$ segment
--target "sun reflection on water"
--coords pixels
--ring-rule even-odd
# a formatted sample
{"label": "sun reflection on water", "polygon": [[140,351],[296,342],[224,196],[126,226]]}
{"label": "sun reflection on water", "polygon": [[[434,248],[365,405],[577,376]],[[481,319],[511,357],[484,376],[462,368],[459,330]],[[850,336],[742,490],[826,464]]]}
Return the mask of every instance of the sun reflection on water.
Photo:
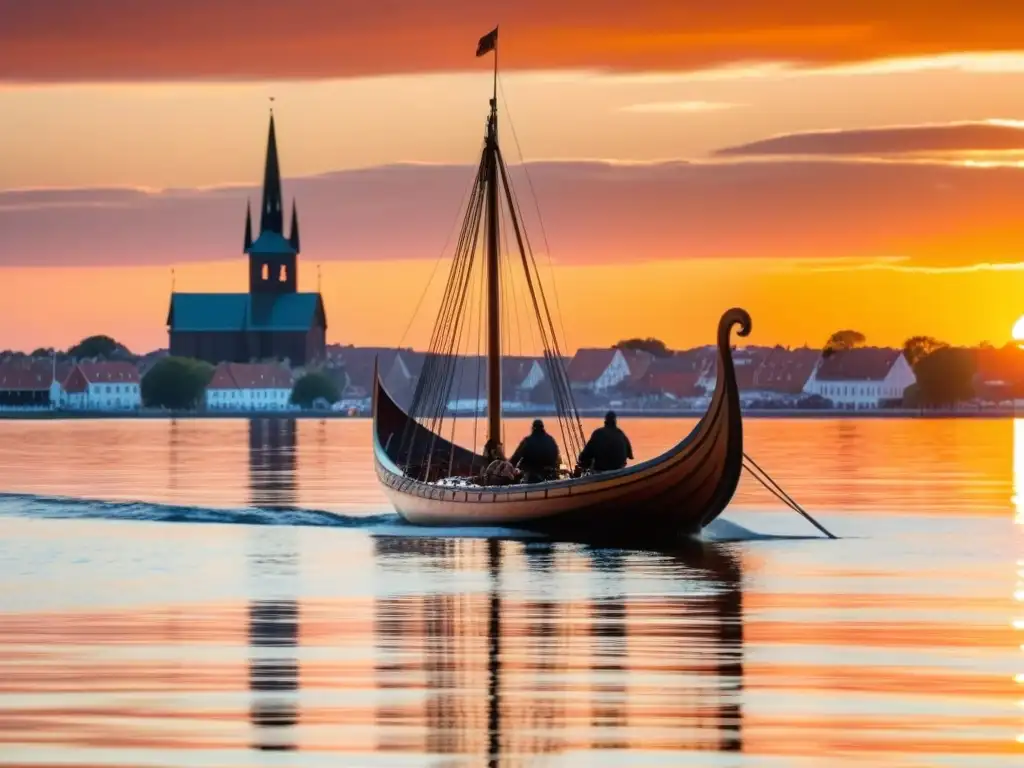
{"label": "sun reflection on water", "polygon": [[[1024,419],[1013,419],[1013,495],[1012,500],[1016,509],[1015,524],[1024,526],[1024,500],[1022,490],[1024,483]],[[1014,597],[1018,611],[1024,600],[1024,570],[1020,570],[1024,563],[1024,559],[1017,559],[1017,582]],[[1012,622],[1016,632],[1024,631],[1024,617],[1018,617]],[[1024,674],[1017,674],[1014,681],[1019,685],[1024,685]],[[1024,731],[1016,737],[1016,742],[1024,744]],[[1024,709],[1024,697],[1018,703]],[[1018,648],[1024,653],[1024,642]],[[1022,530],[1018,529],[1018,541],[1021,537]]]}

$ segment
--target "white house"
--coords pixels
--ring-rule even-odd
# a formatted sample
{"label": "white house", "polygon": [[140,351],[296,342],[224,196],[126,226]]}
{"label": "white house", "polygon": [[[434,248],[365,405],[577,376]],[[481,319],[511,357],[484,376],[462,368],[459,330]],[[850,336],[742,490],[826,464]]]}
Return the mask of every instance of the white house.
{"label": "white house", "polygon": [[837,407],[857,410],[878,408],[883,400],[901,400],[907,387],[917,382],[912,369],[901,350],[871,347],[866,347],[836,352],[819,360],[803,389],[803,393],[818,395],[832,401]]}
{"label": "white house", "polygon": [[62,384],[61,404],[69,409],[88,410],[131,410],[141,407],[140,377],[138,370],[134,364],[127,362],[101,361],[76,363]]}
{"label": "white house", "polygon": [[293,385],[292,372],[278,364],[266,364],[222,363],[217,366],[205,393],[205,402],[207,410],[234,410],[279,411],[292,409],[290,401]]}
{"label": "white house", "polygon": [[568,365],[568,378],[572,388],[597,393],[604,392],[621,384],[628,379],[641,377],[650,364],[652,356],[642,352],[628,351],[624,354],[622,350],[611,348],[604,349],[587,348],[578,350]]}

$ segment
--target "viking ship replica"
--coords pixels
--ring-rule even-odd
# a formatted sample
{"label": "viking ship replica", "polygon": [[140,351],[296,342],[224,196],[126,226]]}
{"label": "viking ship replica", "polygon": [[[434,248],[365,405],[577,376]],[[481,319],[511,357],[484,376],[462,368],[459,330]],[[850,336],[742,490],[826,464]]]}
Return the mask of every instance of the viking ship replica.
{"label": "viking ship replica", "polygon": [[[372,411],[375,471],[396,511],[409,523],[437,526],[508,526],[573,536],[584,531],[590,539],[645,536],[664,542],[697,533],[725,509],[736,489],[743,465],[742,422],[731,348],[732,329],[746,337],[752,325],[747,311],[733,308],[723,314],[717,328],[717,383],[706,412],[687,437],[662,455],[620,470],[597,473],[562,468],[558,476],[541,482],[485,485],[477,480],[490,460],[477,446],[476,421],[472,449],[457,444],[451,401],[454,382],[467,374],[462,350],[468,318],[486,312],[478,333],[486,336],[486,428],[480,442],[508,445],[502,438],[502,310],[512,269],[522,270],[527,298],[543,347],[543,370],[553,395],[562,456],[574,460],[586,442],[547,298],[498,137],[497,28],[480,40],[476,56],[495,52],[494,85],[483,146],[432,337],[408,410],[403,409],[384,387],[379,370],[375,374]],[[481,282],[479,312],[474,312],[470,287]],[[501,247],[510,231],[515,248]]]}

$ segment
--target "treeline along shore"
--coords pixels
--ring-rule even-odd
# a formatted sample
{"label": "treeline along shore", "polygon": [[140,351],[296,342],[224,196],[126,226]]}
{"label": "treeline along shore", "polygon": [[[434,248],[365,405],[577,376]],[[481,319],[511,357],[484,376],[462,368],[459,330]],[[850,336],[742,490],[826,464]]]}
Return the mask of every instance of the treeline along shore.
{"label": "treeline along shore", "polygon": [[[428,356],[413,349],[328,345],[323,358],[295,367],[287,359],[221,363],[171,356],[163,349],[138,356],[110,337],[94,335],[67,350],[38,349],[30,353],[0,352],[0,418],[197,417],[232,417],[262,413],[318,418],[368,416],[375,369],[394,400],[408,407]],[[1024,404],[1024,352],[1017,345],[954,347],[927,336],[910,337],[901,348],[872,346],[854,329],[834,332],[822,347],[745,346],[732,350],[742,407],[749,417],[983,417],[1011,415]],[[633,417],[696,417],[705,412],[717,380],[718,352],[714,345],[674,351],[657,339],[627,339],[605,348],[582,348],[562,360],[580,415],[601,415],[609,409]],[[507,417],[542,417],[555,411],[549,364],[543,357],[507,356],[502,359],[503,411]],[[478,355],[457,358],[446,407],[450,414],[483,414],[486,407],[486,360]]]}
{"label": "treeline along shore", "polygon": [[[31,420],[41,421],[64,420],[255,419],[276,418],[322,420],[327,419],[369,419],[368,413],[313,409],[280,411],[226,410],[210,411],[198,409],[180,410],[142,408],[122,411],[88,410],[65,411],[49,409],[19,410],[0,410],[0,420]],[[825,409],[743,409],[745,419],[811,419],[824,420],[847,419],[1002,419],[1024,417],[1024,408],[1018,410],[1011,406],[993,406],[982,408],[961,407],[951,408],[897,408],[873,410]],[[697,419],[704,415],[704,410],[641,409],[616,409],[621,419]],[[506,414],[506,418],[554,418],[553,411],[537,409]],[[607,411],[598,409],[584,409],[579,412],[582,419],[601,419]]]}

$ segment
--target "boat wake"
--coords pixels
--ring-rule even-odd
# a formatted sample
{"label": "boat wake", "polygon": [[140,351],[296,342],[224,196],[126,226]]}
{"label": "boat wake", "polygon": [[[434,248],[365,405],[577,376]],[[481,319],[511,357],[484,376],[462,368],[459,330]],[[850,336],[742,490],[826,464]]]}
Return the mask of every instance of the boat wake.
{"label": "boat wake", "polygon": [[[395,513],[352,515],[308,509],[214,508],[133,501],[108,501],[84,498],[12,493],[0,493],[0,516],[48,519],[111,520],[177,523],[308,527],[326,527],[363,530],[373,535],[390,536],[461,538],[497,538],[523,540],[546,540],[544,534],[507,527],[438,527],[424,528],[406,523]],[[805,536],[762,534],[719,517],[705,528],[700,538],[703,542],[718,543],[816,538]]]}
{"label": "boat wake", "polygon": [[709,543],[724,543],[758,541],[799,540],[819,540],[824,537],[816,534],[807,535],[765,534],[756,532],[746,527],[719,517],[710,523],[701,533],[700,540]]}
{"label": "boat wake", "polygon": [[403,524],[397,514],[390,513],[361,516],[300,509],[230,508],[225,509],[131,501],[109,501],[72,497],[48,496],[29,494],[0,494],[0,515],[50,519],[84,519],[225,524],[367,528],[389,524]]}

